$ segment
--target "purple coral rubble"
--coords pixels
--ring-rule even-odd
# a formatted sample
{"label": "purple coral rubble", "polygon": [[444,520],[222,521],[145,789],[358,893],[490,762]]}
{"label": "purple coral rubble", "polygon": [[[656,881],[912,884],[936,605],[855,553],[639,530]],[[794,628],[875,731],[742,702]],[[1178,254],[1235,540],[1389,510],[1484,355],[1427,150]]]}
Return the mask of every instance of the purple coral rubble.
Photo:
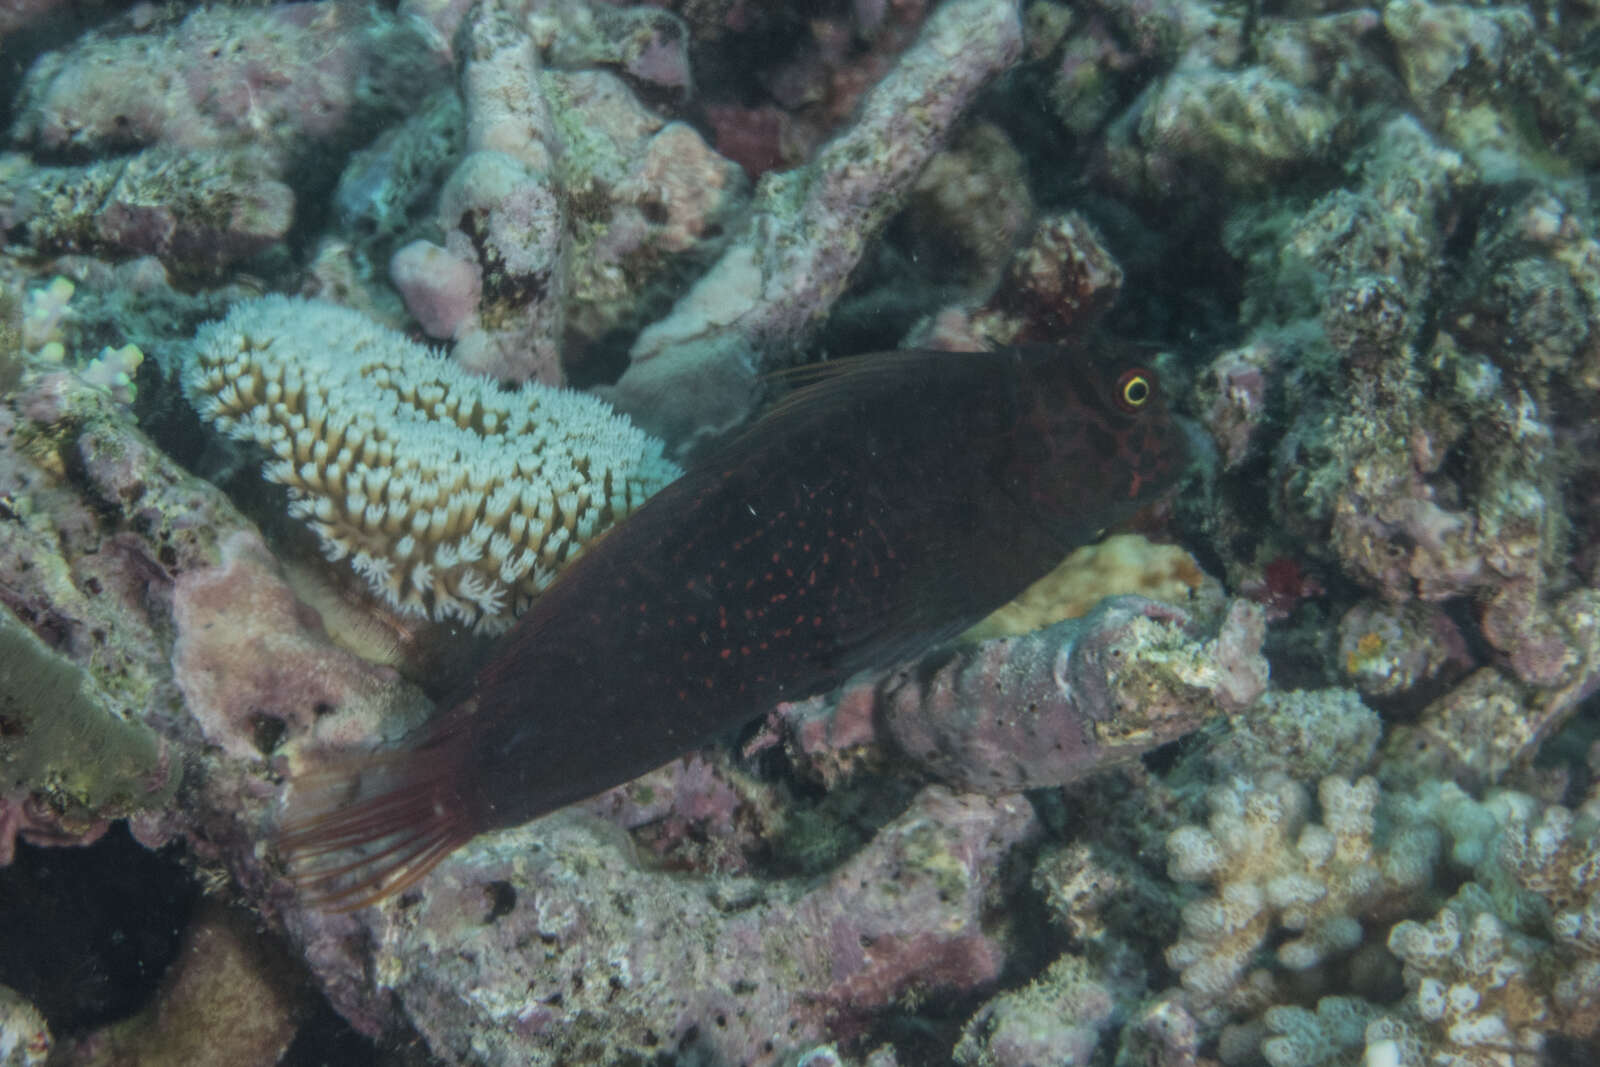
{"label": "purple coral rubble", "polygon": [[[664,1051],[750,1063],[777,1063],[783,1051],[850,1027],[914,988],[928,995],[994,982],[1007,955],[1005,926],[985,917],[984,902],[1007,850],[1037,833],[1037,821],[1025,802],[964,797],[931,786],[861,854],[812,888],[746,879],[688,880],[636,868],[614,832],[574,814],[561,814],[485,840],[446,865],[413,907],[361,916],[377,945],[376,984],[397,994],[438,1053],[457,1063],[573,1063],[591,1034],[605,1033],[608,1047],[647,1057]],[[339,922],[324,936],[349,938]]]}
{"label": "purple coral rubble", "polygon": [[447,247],[460,258],[475,249],[482,304],[477,315],[456,324],[455,358],[469,369],[509,380],[559,382],[561,374],[557,350],[562,310],[564,215],[552,174],[560,148],[549,105],[539,85],[540,62],[532,43],[516,23],[515,4],[484,3],[470,13],[462,31],[470,45],[462,74],[467,116],[466,154],[442,192],[438,215],[448,234]]}
{"label": "purple coral rubble", "polygon": [[157,256],[175,267],[216,269],[260,253],[282,239],[290,228],[294,210],[294,190],[271,174],[259,152],[245,149],[176,150],[156,147],[128,157],[65,167],[18,166],[0,176],[0,224],[18,230],[32,247],[45,250]]}
{"label": "purple coral rubble", "polygon": [[1185,613],[1137,596],[1107,598],[1089,615],[1017,637],[1000,638],[853,681],[835,695],[781,708],[778,721],[794,750],[830,781],[839,778],[840,763],[873,765],[898,758],[957,788],[999,795],[1063,785],[1134,757],[1199,727],[1209,717],[1238,713],[1249,707],[1266,689],[1266,665],[1259,657],[1262,619],[1258,610],[1239,603],[1210,643],[1185,642]]}
{"label": "purple coral rubble", "polygon": [[758,374],[810,336],[843,289],[864,250],[908,192],[919,171],[976,93],[1021,53],[1020,26],[1014,4],[992,0],[956,0],[937,9],[915,42],[864,99],[856,122],[821,149],[804,168],[769,178],[758,190],[746,220],[722,256],[664,318],[640,333],[632,348],[632,365],[608,394],[620,408],[636,416],[646,428],[677,445],[740,423],[756,403]]}

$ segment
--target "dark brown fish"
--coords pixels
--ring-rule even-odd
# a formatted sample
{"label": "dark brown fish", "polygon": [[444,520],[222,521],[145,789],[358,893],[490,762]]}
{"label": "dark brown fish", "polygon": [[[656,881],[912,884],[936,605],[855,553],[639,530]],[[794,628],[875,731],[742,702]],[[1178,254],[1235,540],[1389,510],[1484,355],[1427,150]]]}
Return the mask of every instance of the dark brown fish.
{"label": "dark brown fish", "polygon": [[815,378],[589,548],[516,626],[461,700],[416,744],[357,768],[349,786],[355,802],[289,824],[280,842],[307,891],[339,906],[356,906],[409,885],[455,848],[479,833],[516,824],[629,780],[761,714],[778,700],[798,699],[836,684],[863,666],[893,662],[957,634],[1174,483],[1186,459],[1183,436],[1166,412],[1153,373],[1110,352],[1033,347],[990,353],[902,352],[825,364]]}

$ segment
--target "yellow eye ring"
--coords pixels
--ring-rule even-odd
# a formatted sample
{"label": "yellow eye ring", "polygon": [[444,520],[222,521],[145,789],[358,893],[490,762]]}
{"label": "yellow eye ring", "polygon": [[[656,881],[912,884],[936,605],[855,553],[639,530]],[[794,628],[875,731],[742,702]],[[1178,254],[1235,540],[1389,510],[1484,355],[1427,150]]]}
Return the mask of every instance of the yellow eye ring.
{"label": "yellow eye ring", "polygon": [[1154,394],[1154,382],[1150,373],[1142,368],[1135,368],[1124,372],[1117,381],[1115,392],[1116,402],[1126,411],[1133,412],[1145,406]]}

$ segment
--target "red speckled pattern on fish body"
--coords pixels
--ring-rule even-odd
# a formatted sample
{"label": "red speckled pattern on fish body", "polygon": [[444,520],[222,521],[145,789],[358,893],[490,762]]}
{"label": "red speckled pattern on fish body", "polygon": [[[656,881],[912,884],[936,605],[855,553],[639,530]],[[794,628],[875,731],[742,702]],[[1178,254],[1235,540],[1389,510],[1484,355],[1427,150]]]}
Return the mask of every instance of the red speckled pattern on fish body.
{"label": "red speckled pattern on fish body", "polygon": [[1136,412],[1116,400],[1129,362],[1101,353],[1035,348],[988,354],[898,353],[852,360],[789,400],[594,544],[538,603],[475,681],[466,728],[473,737],[460,795],[477,830],[513,824],[628,780],[759,714],[777,700],[798,698],[835,684],[859,668],[912,654],[965,628],[1173,482],[1185,458],[1182,437],[1154,395]]}

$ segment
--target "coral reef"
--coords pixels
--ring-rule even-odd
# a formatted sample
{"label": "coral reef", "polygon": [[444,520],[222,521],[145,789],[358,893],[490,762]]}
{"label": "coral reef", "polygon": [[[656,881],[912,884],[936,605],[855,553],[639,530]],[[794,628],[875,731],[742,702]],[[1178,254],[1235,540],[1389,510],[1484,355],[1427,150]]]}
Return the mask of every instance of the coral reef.
{"label": "coral reef", "polygon": [[462,88],[467,123],[464,154],[441,192],[438,212],[447,229],[446,250],[459,260],[477,264],[480,304],[477,316],[454,326],[461,336],[454,357],[466,369],[517,382],[537,379],[552,384],[560,382],[559,344],[565,277],[565,212],[552,174],[562,147],[548,101],[541,88],[539,59],[530,39],[517,24],[516,4],[486,3],[474,7],[460,32],[467,46],[463,59]]}
{"label": "coral reef", "polygon": [[311,524],[330,560],[348,558],[374,591],[402,611],[503,629],[581,548],[678,474],[653,442],[594,398],[531,384],[505,393],[354,312],[326,304],[270,298],[236,306],[227,318],[202,330],[185,386],[201,414],[225,433],[261,446],[270,454],[264,476],[289,488],[291,513]]}
{"label": "coral reef", "polygon": [[632,348],[632,364],[609,395],[648,430],[676,446],[739,424],[756,403],[758,375],[806,340],[845,287],[868,242],[879,233],[972,98],[996,74],[1015,59],[1020,50],[1020,27],[1014,5],[994,0],[956,0],[938,7],[908,50],[862,100],[855,121],[800,168],[769,179],[757,190],[741,227],[717,261],[677,303],[671,313],[642,330]]}
{"label": "coral reef", "polygon": [[[376,978],[407,1005],[436,1049],[472,1062],[549,1064],[581,1061],[596,1044],[640,1059],[662,1054],[772,1063],[778,1038],[791,1047],[863,1020],[903,997],[933,997],[994,982],[1006,957],[1006,925],[985,914],[984,896],[996,890],[1001,855],[1038,829],[1030,809],[1017,798],[992,801],[929,787],[900,818],[880,829],[872,847],[811,888],[734,878],[703,884],[637,868],[612,833],[563,814],[483,841],[441,869],[430,891],[410,907],[378,917]],[[314,944],[348,942],[348,922],[320,921],[310,934]],[[456,994],[464,981],[476,989],[470,1000]],[[609,887],[604,894],[589,891],[598,878]],[[532,957],[520,946],[540,944]]]}
{"label": "coral reef", "polygon": [[1357,948],[1363,935],[1358,915],[1403,912],[1405,901],[1427,886],[1438,845],[1430,827],[1394,826],[1381,840],[1374,836],[1379,786],[1369,777],[1353,783],[1330,776],[1317,787],[1323,824],[1308,824],[1309,797],[1298,784],[1282,776],[1266,776],[1258,783],[1237,780],[1210,793],[1211,814],[1206,827],[1179,828],[1168,838],[1170,876],[1179,881],[1215,880],[1217,894],[1184,907],[1183,937],[1167,951],[1168,964],[1181,971],[1183,985],[1201,1006],[1236,999],[1234,1009],[1271,995],[1270,974],[1246,974],[1271,931],[1280,927],[1295,934],[1272,953],[1283,967],[1300,971],[1326,962],[1330,956]]}
{"label": "coral reef", "polygon": [[999,126],[979,122],[958,130],[948,148],[928,161],[907,198],[903,224],[930,243],[927,249],[913,249],[913,256],[926,256],[941,264],[954,280],[966,281],[977,293],[992,289],[1010,259],[1013,247],[1033,217],[1034,207],[1023,179],[1023,159]]}
{"label": "coral reef", "polygon": [[[0,865],[138,852],[236,910],[169,902],[140,928],[187,932],[181,961],[128,1019],[67,1020],[14,961],[52,959],[64,934],[13,919],[0,956],[0,1059],[274,1062],[304,1017],[284,968],[301,966],[373,1062],[904,1065],[1531,1067],[1600,1057],[1600,216],[1593,10],[1405,0],[1374,5],[874,0],[829,3],[406,0],[381,12],[336,0],[201,7],[0,0],[7,59],[0,177]],[[403,895],[348,914],[309,909],[271,846],[290,784],[417,730],[482,649],[459,623],[498,630],[573,556],[715,439],[756,412],[779,368],[896,346],[971,350],[1080,340],[1099,331],[1135,349],[1193,428],[1194,478],[972,633],[912,663],[878,663],[830,695],[750,712],[751,726],[606,794],[467,846]],[[88,922],[77,893],[120,897],[124,882],[82,877],[59,894],[68,923]],[[78,968],[96,991],[113,971],[91,956]]]}
{"label": "coral reef", "polygon": [[[47,285],[30,291],[23,303],[18,355],[30,356],[42,364],[60,364],[67,359],[67,348],[63,341],[63,322],[76,287],[69,278],[57,276]],[[106,344],[99,355],[83,366],[79,373],[81,380],[103,389],[123,404],[132,404],[137,392],[133,379],[144,360],[144,353],[131,342],[116,348]]]}
{"label": "coral reef", "polygon": [[1240,713],[1251,706],[1266,688],[1266,664],[1260,657],[1261,619],[1249,605],[1237,604],[1210,640],[1198,641],[1183,631],[1188,617],[1178,610],[1132,596],[1107,598],[1090,615],[1026,634],[935,653],[922,662],[853,680],[834,694],[780,707],[774,723],[793,757],[831,785],[858,766],[900,759],[960,789],[999,794],[1063,785],[1135,757],[1214,718]]}
{"label": "coral reef", "polygon": [[1039,978],[1022,990],[1005,993],[990,1000],[969,1020],[954,1050],[955,1061],[965,1067],[1020,1067],[1025,1064],[1069,1064],[1089,1062],[1103,1033],[1119,1021],[1131,992],[1139,987],[1138,970],[1124,965],[1132,974],[1101,973],[1081,959],[1065,956],[1053,963]]}
{"label": "coral reef", "polygon": [[39,250],[153,255],[189,272],[211,271],[257,255],[285,237],[293,220],[294,194],[290,187],[270,174],[259,151],[240,149],[151,149],[132,156],[68,167],[35,167],[0,164],[0,224],[17,231],[28,244]]}
{"label": "coral reef", "polygon": [[402,21],[325,2],[303,2],[254,9],[200,8],[174,21],[138,20],[78,39],[70,49],[38,56],[24,79],[12,129],[13,140],[43,153],[84,153],[152,146],[188,150],[255,146],[266,150],[276,172],[316,141],[353,137],[361,125],[395,112],[442,73],[422,48],[421,39]]}
{"label": "coral reef", "polygon": [[[567,367],[581,367],[588,349],[624,326],[637,330],[717,248],[714,241],[744,202],[745,186],[737,167],[713,153],[690,125],[665,120],[636,101],[621,77],[602,70],[546,70],[530,38],[517,23],[516,4],[490,5],[470,15],[463,33],[472,43],[463,76],[466,118],[465,153],[442,189],[437,210],[443,244],[415,241],[390,261],[395,283],[430,336],[454,339],[453,356],[463,367],[506,380],[560,382]],[[645,28],[646,41],[621,70],[646,70],[674,81],[652,27],[665,16],[599,12],[592,16],[600,22],[631,19]],[[556,39],[584,56],[568,25]]]}
{"label": "coral reef", "polygon": [[984,350],[1007,344],[1033,342],[1049,343],[1087,328],[1113,304],[1123,281],[1123,273],[1091,223],[1076,211],[1040,219],[1025,244],[1011,257],[996,288],[974,307],[965,302],[941,309],[911,330],[906,343],[951,350]]}

